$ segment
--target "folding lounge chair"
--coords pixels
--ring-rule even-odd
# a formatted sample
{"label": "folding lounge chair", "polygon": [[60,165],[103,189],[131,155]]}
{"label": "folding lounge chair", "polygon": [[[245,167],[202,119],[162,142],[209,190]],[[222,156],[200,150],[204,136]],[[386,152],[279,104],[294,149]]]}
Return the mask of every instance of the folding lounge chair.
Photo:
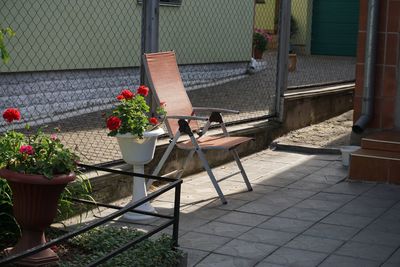
{"label": "folding lounge chair", "polygon": [[[223,204],[227,203],[218,183],[219,182],[239,173],[242,175],[248,191],[252,191],[252,188],[241,162],[236,149],[240,144],[246,143],[252,140],[252,138],[244,137],[230,137],[225,126],[221,113],[239,113],[238,111],[215,108],[197,108],[192,106],[183,84],[177,64],[174,52],[162,52],[158,53],[144,54],[144,62],[147,75],[154,99],[159,105],[161,100],[166,102],[166,106],[167,116],[165,121],[171,141],[170,144],[152,175],[157,175],[161,169],[175,145],[180,149],[188,150],[189,154],[184,164],[182,169],[177,176],[179,179],[195,152],[197,153],[205,170],[206,170]],[[208,150],[222,150],[229,151],[235,160],[240,171],[222,178],[217,181],[206,159],[203,151]],[[222,128],[223,136],[207,136],[205,135],[211,123],[218,122]],[[190,140],[178,142],[178,140],[182,134],[189,134]],[[196,116],[196,112],[207,112],[211,115],[207,117]],[[205,126],[201,130],[197,121],[205,121]],[[193,134],[199,134],[198,138]]]}

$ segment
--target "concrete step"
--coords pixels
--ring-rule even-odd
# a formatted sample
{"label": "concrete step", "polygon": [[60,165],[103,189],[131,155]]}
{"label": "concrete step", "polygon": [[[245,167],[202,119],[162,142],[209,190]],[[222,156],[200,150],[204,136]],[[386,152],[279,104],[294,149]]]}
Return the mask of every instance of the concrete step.
{"label": "concrete step", "polygon": [[362,139],[361,144],[362,149],[374,150],[389,151],[396,152],[400,153],[400,131],[381,131],[383,132],[378,132],[370,135]]}
{"label": "concrete step", "polygon": [[395,183],[400,184],[400,152],[378,150],[366,149],[363,148],[358,150],[351,154],[351,161],[349,173],[349,178],[353,180],[372,181]]}

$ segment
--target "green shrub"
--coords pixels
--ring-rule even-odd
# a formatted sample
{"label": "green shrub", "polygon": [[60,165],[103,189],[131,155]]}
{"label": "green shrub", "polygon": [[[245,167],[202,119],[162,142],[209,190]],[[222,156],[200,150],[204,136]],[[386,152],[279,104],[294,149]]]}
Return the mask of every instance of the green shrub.
{"label": "green shrub", "polygon": [[[117,248],[145,234],[134,229],[109,226],[94,229],[79,236],[72,239],[69,244],[65,254],[61,256],[61,267],[67,267],[84,266],[96,260]],[[165,267],[176,266],[183,254],[178,250],[174,250],[172,244],[172,239],[165,234],[154,240],[145,240],[141,242],[134,247],[118,255],[106,262],[100,266],[117,266],[122,267],[126,266],[133,267],[144,267],[149,266]],[[74,255],[67,255],[69,251],[75,251]]]}

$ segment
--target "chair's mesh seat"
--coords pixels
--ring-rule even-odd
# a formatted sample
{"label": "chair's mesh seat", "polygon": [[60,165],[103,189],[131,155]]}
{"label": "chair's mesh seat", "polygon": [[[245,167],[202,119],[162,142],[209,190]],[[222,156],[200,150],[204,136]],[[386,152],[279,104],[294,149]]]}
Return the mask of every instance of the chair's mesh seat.
{"label": "chair's mesh seat", "polygon": [[[253,140],[253,138],[247,137],[228,137],[205,136],[198,138],[197,141],[201,149],[208,150],[229,150],[234,148],[243,143]],[[194,149],[194,147],[191,141],[192,140],[188,140],[183,142],[177,143],[177,146],[182,149],[190,150]]]}

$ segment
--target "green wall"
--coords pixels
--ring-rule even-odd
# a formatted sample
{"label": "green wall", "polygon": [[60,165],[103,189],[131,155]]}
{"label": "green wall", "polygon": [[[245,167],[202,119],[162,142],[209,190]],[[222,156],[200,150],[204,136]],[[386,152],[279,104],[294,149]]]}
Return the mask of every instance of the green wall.
{"label": "green wall", "polygon": [[275,16],[275,4],[276,0],[266,0],[265,3],[261,4],[256,4],[255,25],[255,27],[272,31],[274,30]]}
{"label": "green wall", "polygon": [[[293,0],[291,10],[292,8],[292,15],[296,21],[298,25],[298,32],[291,41],[292,44],[298,46],[303,47],[304,51],[309,53],[310,47],[311,31],[312,13],[312,0]],[[266,29],[271,31],[274,29],[275,15],[275,6],[276,0],[265,0],[265,4],[256,4],[255,25],[258,28]],[[277,13],[276,17],[280,15]]]}
{"label": "green wall", "polygon": [[251,55],[253,19],[254,7],[252,1],[234,0],[183,0],[181,8],[167,7],[160,9],[160,50],[169,50],[173,49],[177,52],[178,60],[180,64],[219,62],[249,61]]}
{"label": "green wall", "polygon": [[[55,70],[68,69],[107,68],[138,66],[140,58],[140,40],[141,6],[135,0],[0,0],[0,11],[1,25],[10,26],[16,31],[17,35],[6,44],[12,57],[8,65],[0,65],[0,72]],[[192,63],[246,61],[251,57],[251,51],[253,12],[253,2],[240,0],[183,0],[180,7],[160,6],[160,48],[164,50],[173,49],[178,53],[180,63]]]}

